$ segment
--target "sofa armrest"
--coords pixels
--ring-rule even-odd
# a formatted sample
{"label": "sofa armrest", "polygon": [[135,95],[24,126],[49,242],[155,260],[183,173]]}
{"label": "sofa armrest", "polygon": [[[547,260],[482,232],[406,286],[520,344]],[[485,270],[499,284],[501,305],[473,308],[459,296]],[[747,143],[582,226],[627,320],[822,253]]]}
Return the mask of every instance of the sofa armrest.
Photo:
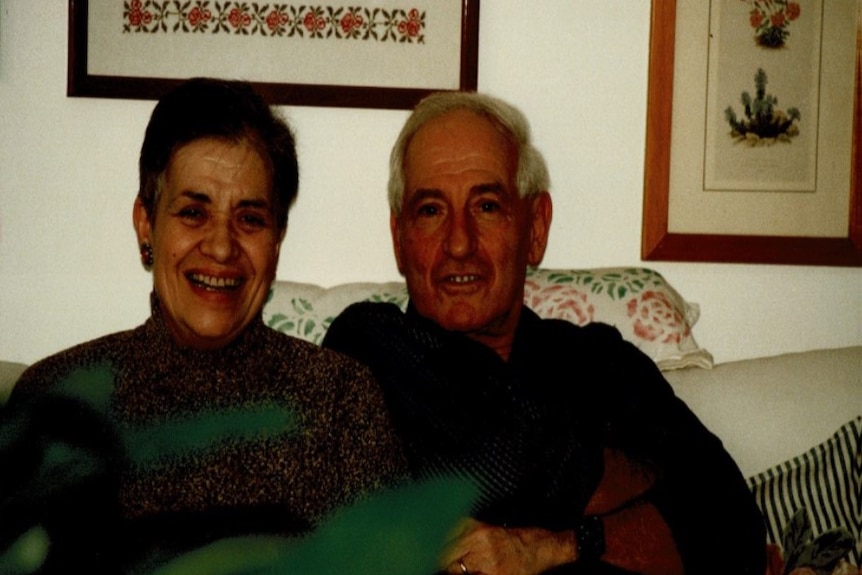
{"label": "sofa armrest", "polygon": [[666,372],[665,376],[681,399],[686,402],[708,428],[719,437],[746,477],[752,476],[797,455],[827,439],[842,425],[862,413],[862,345],[848,348],[817,350],[718,364],[712,370],[688,369]]}
{"label": "sofa armrest", "polygon": [[24,364],[4,361],[0,361],[0,405],[4,405],[8,398],[16,381],[28,366]]}

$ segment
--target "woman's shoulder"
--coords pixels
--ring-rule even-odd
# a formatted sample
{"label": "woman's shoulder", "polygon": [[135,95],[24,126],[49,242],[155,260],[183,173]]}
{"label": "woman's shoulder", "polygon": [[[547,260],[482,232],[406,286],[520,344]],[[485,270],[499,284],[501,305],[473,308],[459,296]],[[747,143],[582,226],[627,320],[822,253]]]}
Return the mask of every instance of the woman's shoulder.
{"label": "woman's shoulder", "polygon": [[37,361],[25,370],[14,386],[9,402],[16,401],[23,397],[37,395],[48,391],[78,371],[100,368],[113,368],[119,360],[127,343],[136,331],[134,329],[106,335],[73,346]]}
{"label": "woman's shoulder", "polygon": [[266,361],[271,367],[299,374],[315,375],[319,377],[334,374],[354,375],[364,372],[366,368],[354,359],[338,351],[268,328],[264,347],[268,350],[264,354]]}

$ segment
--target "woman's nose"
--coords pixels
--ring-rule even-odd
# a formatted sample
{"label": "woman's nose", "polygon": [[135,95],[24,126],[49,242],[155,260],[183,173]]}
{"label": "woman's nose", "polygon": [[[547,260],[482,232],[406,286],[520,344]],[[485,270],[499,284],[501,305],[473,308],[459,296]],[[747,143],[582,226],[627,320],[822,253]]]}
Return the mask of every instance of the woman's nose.
{"label": "woman's nose", "polygon": [[208,256],[219,262],[229,261],[236,253],[237,249],[237,245],[232,227],[229,221],[221,220],[214,220],[210,225],[206,236],[201,244],[202,252]]}

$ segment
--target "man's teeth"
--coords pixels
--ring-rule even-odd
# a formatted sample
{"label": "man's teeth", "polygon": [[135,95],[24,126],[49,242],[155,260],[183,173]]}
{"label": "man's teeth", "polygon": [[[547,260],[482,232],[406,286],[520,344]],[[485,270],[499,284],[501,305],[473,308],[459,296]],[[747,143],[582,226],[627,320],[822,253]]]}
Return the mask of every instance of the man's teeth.
{"label": "man's teeth", "polygon": [[193,282],[203,287],[211,289],[232,289],[238,287],[241,283],[241,279],[237,278],[232,278],[216,277],[200,274],[192,274],[190,278]]}
{"label": "man's teeth", "polygon": [[465,283],[477,280],[479,276],[473,275],[459,275],[455,276],[450,276],[450,281],[457,283]]}

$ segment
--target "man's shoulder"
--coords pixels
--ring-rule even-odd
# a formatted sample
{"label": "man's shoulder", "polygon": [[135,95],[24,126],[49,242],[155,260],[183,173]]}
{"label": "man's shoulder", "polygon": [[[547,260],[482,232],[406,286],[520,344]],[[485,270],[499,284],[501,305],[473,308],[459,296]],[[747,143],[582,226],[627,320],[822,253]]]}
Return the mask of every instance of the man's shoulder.
{"label": "man's shoulder", "polygon": [[626,343],[617,328],[609,324],[598,322],[589,323],[584,325],[579,325],[563,319],[547,318],[541,318],[532,310],[525,307],[522,313],[522,324],[527,334],[540,334],[570,346],[573,342],[585,344],[600,345],[610,345],[614,346]]}
{"label": "man's shoulder", "polygon": [[385,333],[403,325],[406,317],[403,311],[395,304],[383,302],[371,302],[365,301],[351,304],[346,308],[333,320],[328,328],[322,344],[325,347],[338,349],[355,340],[372,337],[376,334]]}
{"label": "man's shoulder", "polygon": [[333,325],[339,323],[356,322],[362,324],[369,324],[384,323],[392,321],[401,321],[405,315],[399,306],[393,303],[385,302],[362,301],[353,303],[346,307],[333,321]]}

